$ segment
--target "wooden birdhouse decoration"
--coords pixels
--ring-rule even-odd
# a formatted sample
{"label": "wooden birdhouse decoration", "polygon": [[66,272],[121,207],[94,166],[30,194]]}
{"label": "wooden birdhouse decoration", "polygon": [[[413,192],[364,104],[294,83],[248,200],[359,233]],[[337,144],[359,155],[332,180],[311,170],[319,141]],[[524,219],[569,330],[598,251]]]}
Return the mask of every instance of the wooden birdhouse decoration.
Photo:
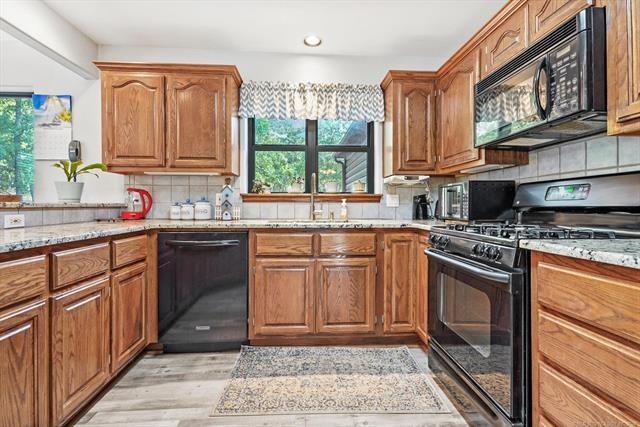
{"label": "wooden birdhouse decoration", "polygon": [[234,209],[233,210],[234,196],[234,192],[231,186],[231,178],[225,178],[225,185],[221,192],[221,219],[224,221],[229,221],[233,219]]}

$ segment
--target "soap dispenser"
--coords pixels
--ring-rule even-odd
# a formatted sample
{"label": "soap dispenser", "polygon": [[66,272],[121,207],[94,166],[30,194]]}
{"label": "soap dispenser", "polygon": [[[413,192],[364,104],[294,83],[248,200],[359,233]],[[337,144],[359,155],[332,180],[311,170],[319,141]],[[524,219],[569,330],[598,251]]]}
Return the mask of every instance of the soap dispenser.
{"label": "soap dispenser", "polygon": [[348,199],[342,199],[341,207],[340,212],[340,219],[344,221],[345,221],[348,219],[347,200]]}

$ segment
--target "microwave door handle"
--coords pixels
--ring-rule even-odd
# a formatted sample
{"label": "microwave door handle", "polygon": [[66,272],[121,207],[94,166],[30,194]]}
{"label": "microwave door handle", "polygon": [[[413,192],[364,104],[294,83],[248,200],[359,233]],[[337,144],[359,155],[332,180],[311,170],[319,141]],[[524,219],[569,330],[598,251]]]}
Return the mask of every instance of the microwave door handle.
{"label": "microwave door handle", "polygon": [[478,276],[490,281],[508,284],[511,280],[511,276],[507,273],[489,271],[475,266],[452,258],[441,254],[431,249],[425,249],[425,253],[427,257],[432,258],[437,261],[450,266]]}
{"label": "microwave door handle", "polygon": [[[539,82],[542,71],[546,69],[547,60],[546,56],[538,65],[534,74],[533,86],[534,100],[536,109],[539,115],[542,120],[546,120],[547,116],[546,111],[542,106],[540,100]],[[547,79],[547,85],[548,83],[548,77]]]}

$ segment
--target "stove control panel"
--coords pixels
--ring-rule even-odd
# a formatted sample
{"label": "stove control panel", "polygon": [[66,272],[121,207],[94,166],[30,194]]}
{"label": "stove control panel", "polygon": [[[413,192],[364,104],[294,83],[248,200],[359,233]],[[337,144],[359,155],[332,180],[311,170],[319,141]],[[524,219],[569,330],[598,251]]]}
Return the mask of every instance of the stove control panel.
{"label": "stove control panel", "polygon": [[586,183],[584,184],[561,185],[548,187],[545,196],[545,201],[555,201],[578,200],[586,200],[589,194],[591,188],[590,184]]}
{"label": "stove control panel", "polygon": [[440,234],[432,232],[429,238],[429,242],[432,247],[439,250],[476,260],[484,263],[495,264],[512,267],[515,265],[517,248],[488,242],[451,235]]}

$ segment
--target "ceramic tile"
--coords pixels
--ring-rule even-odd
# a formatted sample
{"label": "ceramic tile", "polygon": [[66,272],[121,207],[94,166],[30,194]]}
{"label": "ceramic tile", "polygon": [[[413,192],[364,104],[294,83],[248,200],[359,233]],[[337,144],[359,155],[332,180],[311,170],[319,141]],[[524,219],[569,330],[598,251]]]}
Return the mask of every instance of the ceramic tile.
{"label": "ceramic tile", "polygon": [[553,147],[555,148],[546,149],[538,152],[538,176],[542,176],[555,174],[559,173],[559,147]]}
{"label": "ceramic tile", "polygon": [[180,175],[176,175],[171,177],[171,182],[173,186],[184,186],[189,185],[189,176]]}
{"label": "ceramic tile", "polygon": [[188,197],[189,199],[189,187],[187,186],[183,186],[173,185],[171,189],[171,201],[174,202],[184,202]]}
{"label": "ceramic tile", "polygon": [[277,219],[278,217],[277,207],[277,203],[261,203],[260,206],[260,218],[263,219]]}
{"label": "ceramic tile", "polygon": [[189,188],[189,196],[192,202],[199,200],[203,197],[208,197],[207,185],[190,185]]}
{"label": "ceramic tile", "polygon": [[134,182],[136,186],[147,186],[152,185],[153,177],[150,175],[136,175],[134,178]]}
{"label": "ceramic tile", "polygon": [[616,167],[618,159],[617,141],[617,137],[602,137],[597,139],[586,141],[587,161],[587,169],[589,170]]}
{"label": "ceramic tile", "polygon": [[43,224],[43,210],[37,209],[35,210],[22,210],[18,213],[25,214],[25,227],[40,226]]}
{"label": "ceramic tile", "polygon": [[277,203],[277,215],[278,219],[293,219],[295,216],[294,203],[292,202],[288,202],[284,203]]}
{"label": "ceramic tile", "polygon": [[640,136],[629,137],[623,136],[618,138],[618,142],[619,158],[618,165],[621,166],[635,165],[640,164]]}
{"label": "ceramic tile", "polygon": [[586,168],[586,146],[584,141],[567,144],[560,146],[560,169],[561,173],[584,171]]}
{"label": "ceramic tile", "polygon": [[189,185],[192,186],[200,186],[207,185],[208,177],[206,176],[190,176],[189,179]]}
{"label": "ceramic tile", "polygon": [[172,187],[163,185],[154,185],[152,195],[154,203],[159,202],[159,203],[164,202],[172,202]]}
{"label": "ceramic tile", "polygon": [[157,219],[164,219],[169,218],[169,213],[171,205],[171,203],[165,203],[159,202],[161,203],[154,203],[153,205],[153,209],[152,218]]}
{"label": "ceramic tile", "polygon": [[379,218],[379,210],[381,205],[378,203],[365,203],[363,204],[362,205],[362,218],[372,219],[377,218]]}
{"label": "ceramic tile", "polygon": [[242,208],[241,217],[244,219],[259,219],[260,217],[260,204],[258,203],[244,203],[242,204]]}
{"label": "ceramic tile", "polygon": [[44,209],[43,212],[43,225],[63,224],[63,209]]}
{"label": "ceramic tile", "polygon": [[488,175],[490,180],[500,180],[504,179],[504,174],[503,169],[498,169],[490,171],[489,171]]}
{"label": "ceramic tile", "polygon": [[411,204],[400,204],[400,205],[396,210],[396,215],[395,219],[398,220],[402,220],[411,219],[413,215],[413,205]]}
{"label": "ceramic tile", "polygon": [[295,203],[294,206],[294,218],[297,219],[309,219],[310,217],[310,207],[308,203]]}
{"label": "ceramic tile", "polygon": [[172,183],[172,177],[167,175],[154,175],[152,178],[152,183],[154,186],[159,185],[171,185]]}
{"label": "ceramic tile", "polygon": [[347,203],[347,207],[348,217],[350,219],[359,219],[363,218],[363,209],[362,204],[356,203],[350,203],[352,204]]}
{"label": "ceramic tile", "polygon": [[519,176],[521,180],[527,178],[536,177],[538,174],[538,152],[529,152],[529,161],[527,165],[518,166],[519,170]]}

